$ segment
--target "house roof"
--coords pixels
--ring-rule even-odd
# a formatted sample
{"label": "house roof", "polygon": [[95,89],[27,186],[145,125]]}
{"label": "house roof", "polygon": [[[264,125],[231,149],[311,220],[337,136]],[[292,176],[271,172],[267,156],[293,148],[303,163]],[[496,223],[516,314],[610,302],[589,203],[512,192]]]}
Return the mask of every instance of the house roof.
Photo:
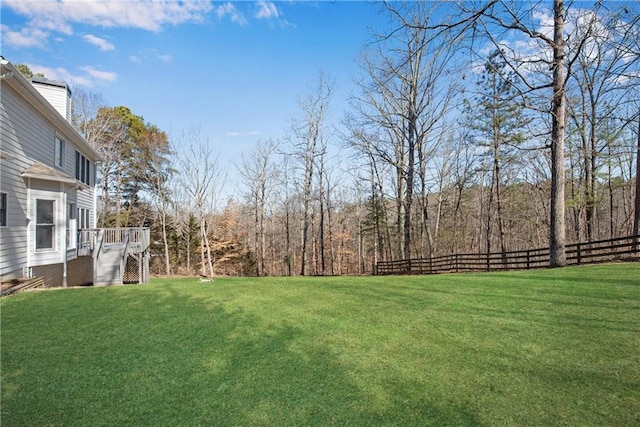
{"label": "house roof", "polygon": [[76,130],[33,86],[18,70],[8,61],[0,57],[0,79],[3,84],[7,84],[17,91],[22,97],[42,114],[62,133],[78,147],[83,151],[85,155],[95,161],[101,161],[102,157]]}
{"label": "house roof", "polygon": [[68,85],[64,82],[58,81],[36,76],[31,77],[31,82],[33,82],[51,86],[54,86],[66,89],[67,91],[71,91]]}
{"label": "house roof", "polygon": [[41,163],[36,162],[21,173],[22,178],[32,178],[44,180],[49,181],[61,182],[65,183],[76,184],[77,182],[74,178],[67,174],[61,171],[45,165]]}

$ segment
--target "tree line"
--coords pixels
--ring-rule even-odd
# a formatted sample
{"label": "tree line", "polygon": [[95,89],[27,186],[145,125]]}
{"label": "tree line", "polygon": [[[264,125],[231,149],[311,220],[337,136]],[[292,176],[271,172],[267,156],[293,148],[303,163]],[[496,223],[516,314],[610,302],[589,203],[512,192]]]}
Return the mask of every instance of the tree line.
{"label": "tree line", "polygon": [[159,274],[302,275],[371,274],[377,261],[461,253],[497,252],[551,246],[553,267],[566,264],[565,244],[638,233],[638,155],[640,151],[640,14],[636,3],[566,4],[561,0],[544,4],[493,0],[480,2],[393,2],[380,4],[380,12],[389,18],[385,27],[374,30],[359,59],[359,72],[347,111],[336,111],[332,97],[336,88],[330,76],[320,72],[310,93],[301,99],[296,117],[282,140],[262,140],[235,166],[241,179],[237,198],[221,199],[227,172],[218,160],[214,142],[197,126],[172,137],[124,107],[108,107],[99,95],[78,89],[74,90],[73,126],[104,156],[98,175],[100,202],[98,227],[149,226],[153,236],[153,271]]}

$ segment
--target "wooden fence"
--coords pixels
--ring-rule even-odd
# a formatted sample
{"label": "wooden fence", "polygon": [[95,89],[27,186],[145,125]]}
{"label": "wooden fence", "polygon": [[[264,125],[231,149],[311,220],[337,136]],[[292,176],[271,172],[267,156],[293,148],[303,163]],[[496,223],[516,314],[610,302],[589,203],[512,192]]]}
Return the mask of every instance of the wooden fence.
{"label": "wooden fence", "polygon": [[[380,275],[401,274],[429,274],[509,270],[528,269],[550,267],[550,251],[548,247],[528,250],[478,254],[454,254],[430,258],[408,259],[393,261],[382,261],[377,263],[376,274]],[[640,261],[640,236],[630,236],[618,238],[566,245],[567,265],[577,265],[616,261]]]}

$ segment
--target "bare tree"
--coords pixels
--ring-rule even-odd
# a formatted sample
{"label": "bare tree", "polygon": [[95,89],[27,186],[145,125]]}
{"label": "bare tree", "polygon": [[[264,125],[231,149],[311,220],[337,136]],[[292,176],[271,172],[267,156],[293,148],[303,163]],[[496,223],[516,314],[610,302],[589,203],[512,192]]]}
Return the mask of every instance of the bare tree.
{"label": "bare tree", "polygon": [[300,104],[302,117],[293,123],[293,134],[295,150],[295,156],[300,159],[303,171],[303,182],[302,187],[303,205],[301,265],[301,275],[308,274],[307,266],[308,258],[309,235],[311,224],[311,209],[314,179],[318,166],[317,161],[319,157],[324,155],[326,149],[325,132],[325,123],[327,111],[333,90],[333,85],[324,74],[320,71],[315,91],[307,96]]}
{"label": "bare tree", "polygon": [[108,130],[111,126],[111,122],[114,118],[107,115],[99,116],[100,110],[108,105],[101,95],[84,89],[80,87],[75,87],[72,92],[72,108],[71,121],[74,127],[94,149],[102,148],[99,146],[102,137]]}
{"label": "bare tree", "polygon": [[250,206],[253,211],[254,217],[254,250],[257,257],[256,270],[256,275],[261,276],[267,274],[266,269],[266,236],[265,225],[266,205],[271,192],[273,191],[278,171],[273,159],[277,149],[277,144],[270,140],[263,142],[259,141],[253,151],[248,156],[242,155],[242,164],[238,171],[244,179],[244,183],[248,191],[247,195],[250,201]]}
{"label": "bare tree", "polygon": [[[376,37],[376,43],[372,45],[363,60],[364,77],[359,83],[361,94],[356,97],[357,109],[363,123],[376,129],[369,134],[379,136],[379,140],[373,145],[377,158],[392,165],[395,169],[397,230],[402,235],[401,250],[404,258],[411,258],[412,254],[414,226],[413,221],[416,187],[421,206],[422,224],[429,236],[427,170],[435,144],[439,137],[439,127],[451,107],[454,94],[455,80],[450,77],[455,39],[450,33],[438,31],[428,25],[433,22],[438,5],[425,2],[405,3],[385,3],[385,9],[393,21],[394,29]],[[432,245],[429,237],[430,250]]]}
{"label": "bare tree", "polygon": [[637,149],[635,157],[636,167],[635,193],[634,219],[633,224],[633,234],[635,237],[636,245],[636,249],[639,249],[638,244],[638,237],[640,234],[640,111],[637,117],[638,122],[637,135]]}
{"label": "bare tree", "polygon": [[183,181],[185,192],[195,207],[200,227],[201,247],[201,275],[210,277],[214,275],[214,265],[210,240],[211,224],[210,214],[220,190],[224,172],[218,165],[218,157],[211,151],[209,138],[203,136],[199,128],[192,128],[177,139],[179,145],[185,149],[179,158],[180,175]]}
{"label": "bare tree", "polygon": [[[392,259],[392,239],[388,219],[387,187],[393,186],[386,177],[391,166],[389,162],[380,160],[376,145],[379,140],[375,135],[376,128],[364,125],[361,117],[347,114],[342,122],[346,131],[342,136],[345,147],[353,152],[350,161],[351,166],[350,171],[356,181],[355,186],[359,191],[359,203],[363,204],[365,211],[364,218],[360,219],[358,214],[360,239],[370,235],[373,248],[373,265],[375,266],[379,260]],[[358,245],[358,252],[362,260],[367,251],[363,243]],[[361,193],[368,194],[362,199]]]}
{"label": "bare tree", "polygon": [[115,184],[111,182],[119,158],[118,147],[118,142],[124,139],[125,130],[123,126],[119,125],[119,120],[113,109],[109,108],[101,95],[78,87],[73,89],[72,108],[72,123],[75,129],[86,139],[88,143],[102,155],[101,161],[98,165],[97,178],[100,190],[101,206],[97,215],[99,219],[98,223],[103,227],[112,204],[110,198],[111,187]]}
{"label": "bare tree", "polygon": [[[596,213],[599,201],[597,177],[600,169],[604,167],[612,148],[633,119],[620,117],[624,110],[624,105],[635,100],[632,89],[640,84],[640,77],[637,73],[640,55],[632,53],[640,35],[639,18],[638,14],[630,20],[628,9],[625,8],[600,15],[591,10],[580,10],[575,12],[573,20],[577,23],[569,40],[587,40],[580,51],[572,73],[567,95],[570,125],[569,143],[574,142],[577,146],[572,150],[575,157],[572,161],[580,175],[577,176],[580,193],[573,199],[582,202],[573,204],[577,219],[581,219],[584,211],[584,233],[589,242],[597,237]],[[611,119],[623,119],[623,126],[610,126]],[[577,238],[581,238],[582,228],[579,221]]]}
{"label": "bare tree", "polygon": [[[479,19],[485,34],[494,46],[506,52],[508,69],[518,76],[523,102],[528,105],[527,96],[545,89],[551,89],[549,114],[551,118],[550,149],[551,155],[551,201],[549,239],[550,243],[550,266],[566,266],[565,199],[564,153],[565,139],[567,81],[571,75],[572,69],[588,39],[594,26],[595,18],[586,23],[581,37],[573,42],[569,50],[565,28],[569,12],[564,0],[554,0],[552,11],[552,27],[548,28],[531,21],[535,5],[501,0],[484,9]],[[494,37],[495,28],[500,28],[511,34],[518,34],[534,42],[539,50],[537,54],[524,54],[503,43],[501,39]],[[593,16],[597,15],[601,3],[596,3]],[[545,67],[552,72],[550,77],[545,71]],[[473,16],[477,13],[477,9],[471,11]]]}
{"label": "bare tree", "polygon": [[171,266],[167,233],[168,211],[170,206],[172,194],[170,188],[170,182],[175,172],[171,165],[173,152],[170,147],[166,134],[155,127],[151,127],[143,136],[145,146],[152,148],[146,151],[149,158],[145,159],[146,167],[144,170],[145,180],[154,202],[157,212],[160,217],[161,233],[164,251],[165,270],[165,274],[171,274]]}
{"label": "bare tree", "polygon": [[476,94],[473,100],[465,99],[465,126],[469,129],[474,145],[482,150],[479,154],[485,164],[483,170],[489,171],[490,180],[486,213],[486,252],[492,252],[492,227],[496,224],[498,241],[504,259],[506,255],[506,239],[503,186],[507,184],[505,178],[507,169],[517,163],[516,151],[521,147],[524,141],[524,131],[529,121],[524,113],[522,104],[513,99],[514,91],[514,72],[504,72],[506,65],[500,50],[493,50],[483,64],[482,71],[478,77]]}

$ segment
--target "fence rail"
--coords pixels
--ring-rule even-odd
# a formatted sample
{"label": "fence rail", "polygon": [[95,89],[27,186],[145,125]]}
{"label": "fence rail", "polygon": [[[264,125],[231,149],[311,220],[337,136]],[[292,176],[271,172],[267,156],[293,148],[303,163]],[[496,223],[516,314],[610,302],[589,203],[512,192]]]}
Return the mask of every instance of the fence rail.
{"label": "fence rail", "polygon": [[[380,275],[401,274],[433,274],[459,272],[469,272],[511,270],[539,268],[548,267],[550,263],[550,248],[537,248],[527,250],[473,254],[454,254],[430,258],[420,258],[378,262],[376,268],[376,274]],[[640,260],[640,236],[630,236],[618,238],[582,243],[575,243],[566,246],[567,265],[573,265],[588,264],[619,260]]]}

